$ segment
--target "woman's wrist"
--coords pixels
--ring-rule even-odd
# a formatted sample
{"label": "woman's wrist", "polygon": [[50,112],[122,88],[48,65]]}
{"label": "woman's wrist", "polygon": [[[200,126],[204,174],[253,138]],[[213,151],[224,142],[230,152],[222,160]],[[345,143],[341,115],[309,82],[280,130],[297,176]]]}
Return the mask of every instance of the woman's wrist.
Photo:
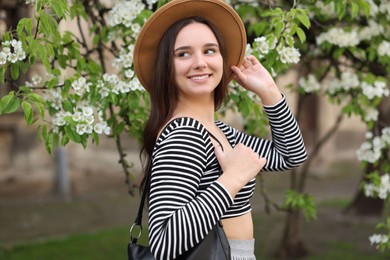
{"label": "woman's wrist", "polygon": [[272,106],[280,102],[283,98],[283,96],[279,90],[279,89],[275,88],[277,89],[268,90],[267,92],[259,94],[257,94],[260,98],[264,106]]}

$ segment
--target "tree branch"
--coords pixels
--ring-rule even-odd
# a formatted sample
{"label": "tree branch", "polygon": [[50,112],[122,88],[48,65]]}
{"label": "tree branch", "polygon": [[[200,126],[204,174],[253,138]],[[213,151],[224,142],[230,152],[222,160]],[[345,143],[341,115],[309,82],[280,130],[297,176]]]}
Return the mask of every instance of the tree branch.
{"label": "tree branch", "polygon": [[302,169],[301,173],[298,187],[297,191],[299,192],[303,192],[307,174],[310,167],[312,163],[320,151],[324,144],[335,134],[344,118],[342,112],[340,112],[333,126],[317,143],[314,147]]}

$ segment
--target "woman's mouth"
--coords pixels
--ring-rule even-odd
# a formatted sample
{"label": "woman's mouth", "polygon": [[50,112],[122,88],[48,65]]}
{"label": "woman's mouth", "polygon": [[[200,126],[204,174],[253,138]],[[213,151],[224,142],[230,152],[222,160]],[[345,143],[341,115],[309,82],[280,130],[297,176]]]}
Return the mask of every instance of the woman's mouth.
{"label": "woman's mouth", "polygon": [[207,74],[205,75],[199,75],[191,76],[188,78],[195,80],[201,80],[209,78],[211,75],[212,74]]}

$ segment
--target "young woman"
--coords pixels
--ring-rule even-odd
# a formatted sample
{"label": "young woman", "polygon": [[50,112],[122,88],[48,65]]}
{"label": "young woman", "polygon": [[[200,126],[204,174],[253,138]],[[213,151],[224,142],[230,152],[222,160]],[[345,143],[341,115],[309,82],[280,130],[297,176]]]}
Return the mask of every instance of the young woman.
{"label": "young woman", "polygon": [[[246,42],[245,30],[239,17],[231,7],[222,1],[198,0],[175,0],[158,9],[143,27],[137,41],[134,53],[135,72],[143,85],[149,92],[151,100],[151,113],[144,131],[143,152],[148,162],[145,168],[145,176],[150,175],[150,182],[147,191],[149,195],[149,239],[151,250],[157,259],[175,259],[201,241],[220,219],[230,244],[233,259],[256,259],[254,255],[254,239],[250,200],[254,192],[256,175],[261,171],[277,171],[288,170],[301,164],[307,157],[299,128],[291,113],[286,101],[270,75],[254,56],[244,57]],[[273,140],[267,140],[250,136],[214,119],[214,113],[222,104],[228,92],[228,83],[233,78],[243,87],[259,96],[269,119]]]}

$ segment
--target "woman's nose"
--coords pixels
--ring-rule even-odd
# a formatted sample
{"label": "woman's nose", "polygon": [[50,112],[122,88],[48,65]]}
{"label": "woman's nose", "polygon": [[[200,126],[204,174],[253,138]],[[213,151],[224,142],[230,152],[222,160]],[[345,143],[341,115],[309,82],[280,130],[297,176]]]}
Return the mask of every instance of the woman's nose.
{"label": "woman's nose", "polygon": [[194,55],[194,68],[196,69],[200,69],[205,68],[207,64],[205,60],[203,55],[201,54],[198,54]]}

